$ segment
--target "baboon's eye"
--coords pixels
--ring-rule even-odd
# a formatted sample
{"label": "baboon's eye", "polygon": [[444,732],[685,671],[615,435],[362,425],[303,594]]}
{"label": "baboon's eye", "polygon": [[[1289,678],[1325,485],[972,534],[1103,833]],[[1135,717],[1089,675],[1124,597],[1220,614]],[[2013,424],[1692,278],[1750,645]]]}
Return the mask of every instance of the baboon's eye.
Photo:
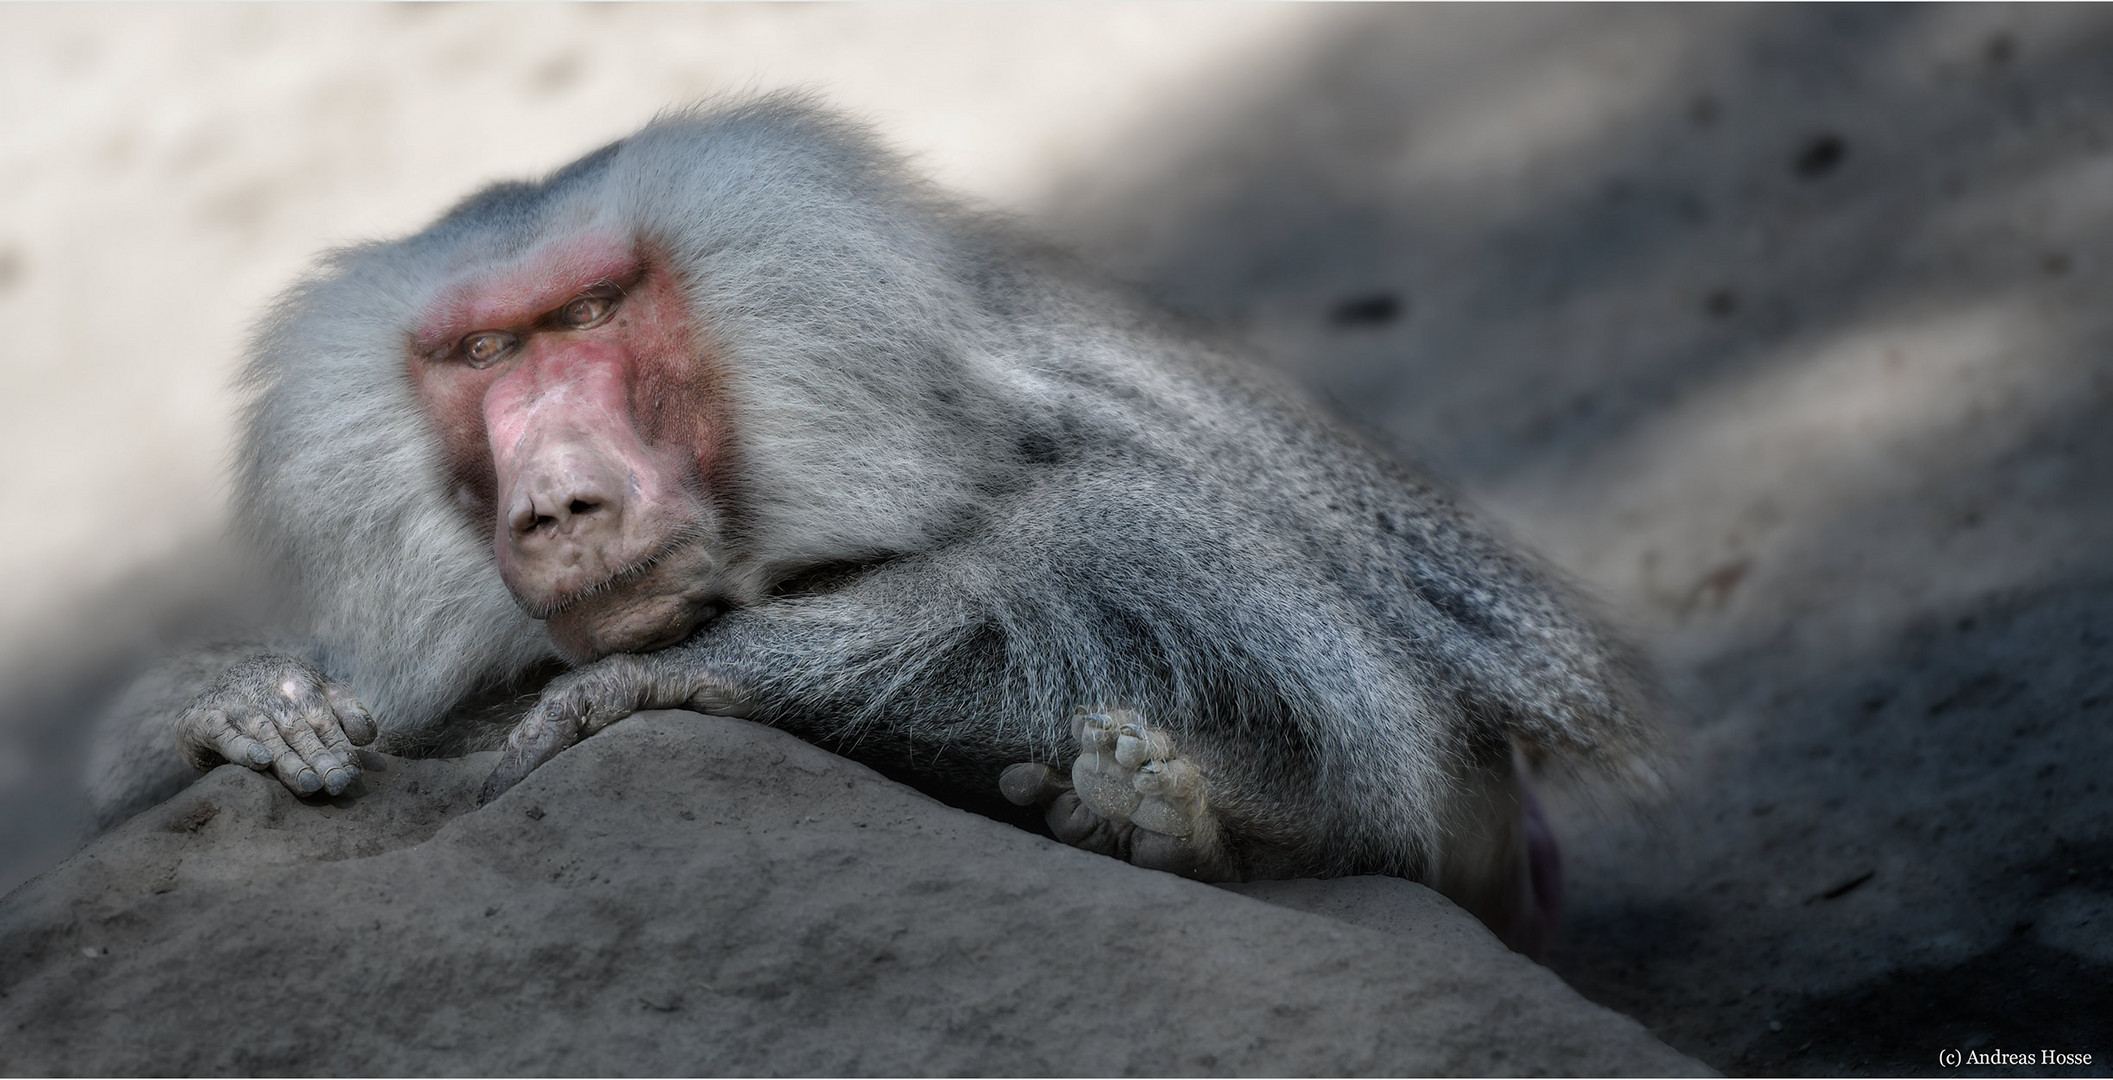
{"label": "baboon's eye", "polygon": [[513,334],[497,331],[482,331],[466,336],[462,342],[459,350],[467,363],[474,368],[485,368],[510,353],[519,342]]}
{"label": "baboon's eye", "polygon": [[615,309],[616,303],[613,297],[600,294],[589,294],[577,298],[567,303],[558,313],[557,321],[560,325],[573,329],[585,329],[598,325],[607,319]]}

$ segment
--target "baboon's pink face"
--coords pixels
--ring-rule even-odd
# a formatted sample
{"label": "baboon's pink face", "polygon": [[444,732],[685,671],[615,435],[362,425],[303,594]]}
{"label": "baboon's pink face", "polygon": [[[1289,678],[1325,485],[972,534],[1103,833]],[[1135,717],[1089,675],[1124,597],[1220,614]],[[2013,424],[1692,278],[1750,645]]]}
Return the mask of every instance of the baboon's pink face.
{"label": "baboon's pink face", "polygon": [[508,267],[469,274],[443,290],[414,328],[408,369],[439,432],[462,506],[490,528],[500,573],[522,607],[546,623],[557,645],[578,659],[657,648],[684,638],[716,610],[716,507],[730,444],[719,367],[699,349],[680,282],[663,260],[629,240],[591,232],[543,244]]}

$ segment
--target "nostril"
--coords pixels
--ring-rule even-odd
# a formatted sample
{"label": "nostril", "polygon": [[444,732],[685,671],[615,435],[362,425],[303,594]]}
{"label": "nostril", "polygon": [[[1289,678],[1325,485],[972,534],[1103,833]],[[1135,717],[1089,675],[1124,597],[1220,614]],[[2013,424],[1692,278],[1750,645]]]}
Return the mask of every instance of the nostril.
{"label": "nostril", "polygon": [[597,485],[581,484],[553,494],[524,492],[512,502],[504,524],[518,541],[529,542],[534,538],[552,538],[571,534],[576,527],[595,528],[615,519],[611,516],[622,502],[603,495]]}
{"label": "nostril", "polygon": [[504,521],[514,536],[526,536],[544,524],[545,519],[537,513],[531,501],[526,499],[517,499],[511,506]]}

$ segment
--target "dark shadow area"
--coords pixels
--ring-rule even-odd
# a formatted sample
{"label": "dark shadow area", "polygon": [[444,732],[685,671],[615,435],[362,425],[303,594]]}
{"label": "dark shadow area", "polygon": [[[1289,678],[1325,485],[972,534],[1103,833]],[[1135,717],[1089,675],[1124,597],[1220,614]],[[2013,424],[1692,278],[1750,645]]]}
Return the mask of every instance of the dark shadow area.
{"label": "dark shadow area", "polygon": [[235,633],[254,623],[263,603],[261,595],[223,555],[194,546],[159,564],[142,567],[80,598],[75,621],[36,640],[29,656],[9,656],[12,666],[0,676],[0,752],[28,764],[0,788],[0,895],[69,856],[86,837],[90,819],[82,783],[95,719],[154,660],[190,643]]}
{"label": "dark shadow area", "polygon": [[1778,670],[1766,654],[1725,661],[1726,675],[1758,673],[1776,688],[1709,784],[1615,842],[1587,846],[1576,905],[1551,964],[1589,997],[1637,1016],[1671,1041],[1734,1073],[1937,1073],[1936,1052],[1986,1034],[2016,1048],[2029,1033],[2090,1035],[2033,1047],[2102,1054],[2113,1029],[2103,975],[2113,959],[2113,841],[2100,762],[2113,752],[2113,676],[2096,648],[2113,637],[2113,583],[2004,597],[1967,612],[1911,625],[1885,654],[1844,658],[1835,671]]}
{"label": "dark shadow area", "polygon": [[[2000,271],[1992,250],[1965,264],[1926,266],[1930,220],[2102,154],[2113,137],[2094,104],[2113,96],[2113,31],[2101,22],[2026,43],[1989,7],[1944,16],[1927,8],[1830,5],[1786,8],[1543,8],[1524,11],[1389,9],[1345,13],[1282,84],[1241,89],[1249,108],[1198,130],[1191,116],[1170,123],[1156,172],[1116,186],[1079,181],[1058,215],[1066,232],[1173,309],[1308,347],[1272,358],[1373,426],[1415,441],[1427,463],[1470,488],[1496,483],[1543,460],[1592,452],[1693,391],[1779,360],[1782,344],[1895,303],[1938,304],[2070,274],[2076,254],[2020,235]],[[1487,152],[1452,128],[1482,125],[1499,144],[1507,124],[1543,125],[1573,84],[1606,84],[1606,104],[1576,110],[1588,132],[1543,138],[1556,153]],[[1412,298],[1414,313],[1383,338],[1350,336],[1341,315],[1378,289]],[[1415,163],[1427,130],[1451,162],[1425,169]],[[1939,20],[1987,22],[1936,42]]]}
{"label": "dark shadow area", "polygon": [[2105,988],[2113,942],[2104,762],[2113,735],[2113,317],[2113,14],[2090,8],[1783,7],[1358,8],[1321,13],[1309,36],[1231,65],[1224,83],[1126,136],[1115,178],[1076,177],[1053,214],[1066,238],[1176,310],[1245,332],[1272,363],[1424,461],[1598,593],[1658,661],[1693,733],[1690,775],[1668,804],[1626,822],[1571,821],[1572,909],[1550,965],[1590,997],[1636,1016],[1677,1047],[1727,1072],[1940,1072],[1937,1053],[1982,1037],[2011,1048],[2113,1055]]}
{"label": "dark shadow area", "polygon": [[0,792],[0,895],[71,854],[81,841],[87,818],[80,780],[88,743],[88,724],[81,718],[93,716],[138,669],[136,661],[114,658],[108,664],[86,665],[57,679],[20,680],[5,715],[0,717],[0,730],[10,739],[12,752],[31,764],[23,776]]}
{"label": "dark shadow area", "polygon": [[[1805,1002],[1789,1015],[1782,1030],[1760,1037],[1738,1064],[1742,1071],[1780,1075],[2107,1076],[2113,1071],[2102,1055],[2094,1052],[2088,1064],[2053,1064],[2043,1055],[2065,1053],[2055,1048],[2105,1046],[2113,1032],[2113,966],[2028,942],[2000,947],[1946,968],[1909,968],[1835,996]],[[1943,1065],[1937,1056],[1941,1050],[2030,1054],[2035,1066]],[[1817,1032],[1799,1042],[1795,1031]],[[1929,1033],[1942,1033],[1934,1045]]]}

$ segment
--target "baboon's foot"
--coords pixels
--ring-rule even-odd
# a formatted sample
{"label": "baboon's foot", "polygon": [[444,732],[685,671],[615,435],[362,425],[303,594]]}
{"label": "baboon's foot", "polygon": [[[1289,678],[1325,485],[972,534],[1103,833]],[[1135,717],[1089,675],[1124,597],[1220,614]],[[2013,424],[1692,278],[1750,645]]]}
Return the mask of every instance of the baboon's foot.
{"label": "baboon's foot", "polygon": [[1236,880],[1238,873],[1217,820],[1209,809],[1206,777],[1178,754],[1170,732],[1141,723],[1128,709],[1078,709],[1071,724],[1081,749],[1067,776],[1040,762],[1017,764],[1006,769],[999,782],[1006,799],[1020,806],[1046,806],[1047,821],[1056,838],[1074,846],[1124,859],[1132,864],[1205,880]]}

